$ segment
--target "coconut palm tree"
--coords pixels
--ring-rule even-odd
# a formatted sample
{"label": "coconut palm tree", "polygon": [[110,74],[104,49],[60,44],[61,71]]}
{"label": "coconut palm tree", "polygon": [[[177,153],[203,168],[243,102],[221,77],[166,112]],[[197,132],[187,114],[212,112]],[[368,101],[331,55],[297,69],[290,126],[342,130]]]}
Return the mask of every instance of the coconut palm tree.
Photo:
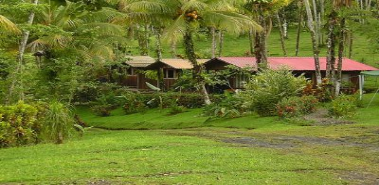
{"label": "coconut palm tree", "polygon": [[205,104],[210,104],[211,102],[206,89],[203,75],[202,74],[202,66],[198,63],[195,52],[195,45],[193,35],[198,31],[200,27],[218,27],[231,33],[239,33],[243,31],[248,31],[250,27],[254,27],[260,30],[260,26],[248,17],[237,12],[237,11],[229,1],[223,0],[178,0],[170,2],[171,10],[175,10],[172,16],[175,20],[174,23],[167,28],[165,34],[166,38],[171,39],[176,37],[174,36],[179,36],[183,38],[184,42],[185,52],[188,59],[193,66],[193,76],[204,97]]}

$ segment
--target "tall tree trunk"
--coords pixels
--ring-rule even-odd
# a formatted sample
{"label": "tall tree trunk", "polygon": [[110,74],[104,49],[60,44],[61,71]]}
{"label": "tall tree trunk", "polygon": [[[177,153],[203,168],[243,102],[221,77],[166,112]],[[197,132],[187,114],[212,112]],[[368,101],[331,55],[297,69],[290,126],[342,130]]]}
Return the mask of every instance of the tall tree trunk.
{"label": "tall tree trunk", "polygon": [[352,57],[353,49],[354,37],[352,33],[350,31],[349,38],[349,51],[348,55],[351,60]]}
{"label": "tall tree trunk", "polygon": [[319,16],[320,24],[320,35],[321,43],[322,45],[326,44],[324,42],[324,33],[322,27],[324,24],[324,18],[323,18],[325,14],[325,3],[324,1],[326,0],[320,0],[320,18]]}
{"label": "tall tree trunk", "polygon": [[177,58],[177,42],[176,41],[172,41],[170,45],[171,45],[171,54],[173,58]]}
{"label": "tall tree trunk", "polygon": [[250,28],[249,33],[249,47],[250,45],[249,55],[253,55],[254,53],[254,32],[252,28]]}
{"label": "tall tree trunk", "polygon": [[219,41],[219,45],[218,50],[219,48],[218,53],[218,57],[221,57],[222,56],[224,41],[224,34],[222,30],[220,30],[219,33],[219,39],[218,37]]}
{"label": "tall tree trunk", "polygon": [[301,32],[303,19],[303,1],[301,0],[299,2],[299,10],[298,25],[297,34],[296,47],[296,51],[295,56],[298,56],[299,52],[299,50],[300,36]]}
{"label": "tall tree trunk", "polygon": [[162,59],[162,51],[161,36],[161,28],[155,28],[154,31],[155,29],[156,37],[156,47],[157,61],[161,61]]}
{"label": "tall tree trunk", "polygon": [[[161,37],[161,33],[162,29],[160,28],[155,28],[156,40],[156,47],[157,61],[162,61],[162,52]],[[165,90],[165,86],[163,74],[163,69],[158,69],[157,73],[158,77],[158,87],[163,91]]]}
{"label": "tall tree trunk", "polygon": [[340,26],[339,41],[338,56],[338,60],[337,75],[335,85],[335,96],[337,96],[340,94],[340,90],[342,81],[342,74],[343,58],[345,39],[345,26],[346,22],[345,18],[342,18],[341,21]]}
{"label": "tall tree trunk", "polygon": [[211,103],[208,93],[206,89],[204,80],[202,76],[202,70],[201,65],[198,64],[196,57],[194,48],[194,44],[192,34],[192,29],[189,24],[190,23],[187,23],[187,27],[185,32],[184,34],[184,38],[185,50],[188,60],[192,63],[193,67],[193,77],[196,81],[198,86],[199,86],[200,90],[204,97],[204,101],[206,105],[212,104]]}
{"label": "tall tree trunk", "polygon": [[146,51],[145,52],[147,53],[145,53],[147,57],[149,54],[149,25],[147,24],[145,24],[144,36],[145,42],[145,47]]}
{"label": "tall tree trunk", "polygon": [[[25,30],[24,29],[22,38],[19,47],[19,49],[17,57],[17,65],[16,70],[13,74],[12,81],[9,90],[6,100],[6,104],[8,104],[11,102],[11,98],[13,95],[16,84],[17,83],[21,84],[20,85],[21,92],[19,92],[19,100],[23,100],[24,98],[24,91],[23,87],[22,78],[24,63],[24,55],[27,43],[29,38],[30,32],[31,31]],[[34,20],[35,15],[34,11],[29,14],[27,25],[32,25]],[[34,5],[38,5],[39,0],[34,0],[33,3]]]}
{"label": "tall tree trunk", "polygon": [[319,45],[320,47],[319,37],[320,39],[320,32],[319,25],[320,25],[318,17],[320,16],[318,16],[317,5],[316,0],[312,0],[313,8],[313,19],[312,19],[314,22],[314,28],[316,33],[315,35],[318,47]]}
{"label": "tall tree trunk", "polygon": [[[335,59],[336,61],[335,54],[335,47],[336,37],[334,33],[335,31],[335,27],[337,23],[337,21],[336,12],[334,11],[330,14],[329,27],[328,32],[329,30],[328,37],[327,46],[328,50],[326,71],[326,78],[331,79],[333,83],[334,81],[334,73],[335,73],[334,69]],[[333,68],[332,66],[333,63]]]}
{"label": "tall tree trunk", "polygon": [[276,17],[278,22],[280,33],[281,45],[283,52],[284,56],[287,57],[287,53],[285,45],[285,41],[284,30],[283,30],[281,18],[280,17],[278,12],[276,15]]}
{"label": "tall tree trunk", "polygon": [[317,41],[316,37],[317,33],[315,31],[313,18],[309,2],[309,0],[304,0],[304,4],[306,9],[308,19],[307,23],[310,30],[312,43],[313,49],[314,58],[315,62],[315,71],[317,84],[321,84],[322,82],[321,74],[320,69],[319,54],[319,50]]}
{"label": "tall tree trunk", "polygon": [[288,39],[288,24],[286,16],[283,12],[281,15],[282,15],[283,21],[283,28],[284,34],[283,34],[285,39]]}
{"label": "tall tree trunk", "polygon": [[212,50],[211,48],[212,54],[212,58],[215,58],[216,56],[217,43],[216,40],[216,28],[212,27],[211,28],[212,45]]}
{"label": "tall tree trunk", "polygon": [[260,32],[256,32],[255,41],[255,55],[258,66],[258,68],[263,67],[263,68],[267,67],[267,54],[266,41],[268,28],[267,27],[267,23],[264,16],[262,15],[258,15],[258,19],[260,24],[263,28],[264,29]]}

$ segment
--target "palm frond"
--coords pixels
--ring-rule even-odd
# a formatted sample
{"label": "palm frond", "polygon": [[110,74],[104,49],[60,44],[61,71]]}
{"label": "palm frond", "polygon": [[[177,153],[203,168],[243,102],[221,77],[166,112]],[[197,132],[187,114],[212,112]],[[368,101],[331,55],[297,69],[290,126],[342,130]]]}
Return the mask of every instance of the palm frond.
{"label": "palm frond", "polygon": [[98,34],[103,35],[123,35],[125,34],[125,30],[121,26],[109,23],[95,22],[93,23],[88,23],[80,26],[81,29],[90,29],[95,30]]}
{"label": "palm frond", "polygon": [[5,17],[1,15],[0,16],[0,30],[3,30],[11,33],[15,33],[17,34],[21,33],[21,32],[15,24],[11,21]]}

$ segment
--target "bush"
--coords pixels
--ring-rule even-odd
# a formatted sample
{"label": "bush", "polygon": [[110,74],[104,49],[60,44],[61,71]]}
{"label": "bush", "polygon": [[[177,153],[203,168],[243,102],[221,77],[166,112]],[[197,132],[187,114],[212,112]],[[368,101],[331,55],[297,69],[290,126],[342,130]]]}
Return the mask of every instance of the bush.
{"label": "bush", "polygon": [[106,117],[111,115],[112,106],[104,105],[95,105],[91,107],[91,110],[97,115],[102,117]]}
{"label": "bush", "polygon": [[328,109],[329,115],[339,118],[345,117],[349,117],[354,116],[355,113],[357,109],[357,101],[356,97],[353,96],[341,95],[331,102],[331,103]]}
{"label": "bush", "polygon": [[204,108],[204,114],[208,116],[224,118],[223,117],[233,118],[241,116],[246,110],[243,105],[243,99],[241,99],[238,95],[229,93],[225,93],[223,98],[219,101],[216,101],[209,105]]}
{"label": "bush", "polygon": [[270,116],[276,114],[276,106],[282,99],[291,97],[299,95],[305,87],[306,80],[303,76],[295,77],[289,70],[285,69],[273,70],[267,69],[260,72],[249,81],[246,86],[246,91],[241,93],[241,97],[243,97],[245,104],[251,109],[256,111],[259,115],[264,116]]}
{"label": "bush", "polygon": [[303,95],[312,96],[316,96],[320,103],[321,102],[330,102],[333,98],[333,89],[332,85],[329,80],[329,79],[324,78],[326,79],[323,79],[321,84],[315,89],[313,89],[313,85],[312,82],[308,82],[306,86],[303,90]]}
{"label": "bush", "polygon": [[175,104],[171,106],[168,113],[169,115],[173,115],[185,112],[187,111],[186,107],[182,106],[178,106],[175,102]]}
{"label": "bush", "polygon": [[277,104],[277,113],[279,117],[287,118],[296,117],[302,115],[310,114],[311,113],[315,111],[315,108],[318,102],[317,98],[313,96],[304,96],[302,97],[295,97],[285,98],[282,100]]}
{"label": "bush", "polygon": [[74,120],[71,114],[69,109],[63,104],[57,101],[52,101],[54,102],[50,102],[43,122],[45,126],[43,127],[45,127],[44,131],[47,138],[53,140],[55,143],[60,144],[68,137],[69,137],[70,132],[72,129],[74,124]]}
{"label": "bush", "polygon": [[37,143],[40,139],[39,139],[41,131],[42,125],[39,119],[41,115],[38,108],[32,105],[26,104],[23,102],[18,102],[17,104],[9,106],[0,106],[0,147],[7,147],[24,145],[33,143]]}
{"label": "bush", "polygon": [[144,95],[136,93],[129,92],[127,93],[126,93],[122,96],[124,100],[123,101],[125,102],[123,106],[123,108],[126,114],[130,114],[134,113],[141,112],[145,111],[146,107],[146,105],[148,102],[147,98]]}

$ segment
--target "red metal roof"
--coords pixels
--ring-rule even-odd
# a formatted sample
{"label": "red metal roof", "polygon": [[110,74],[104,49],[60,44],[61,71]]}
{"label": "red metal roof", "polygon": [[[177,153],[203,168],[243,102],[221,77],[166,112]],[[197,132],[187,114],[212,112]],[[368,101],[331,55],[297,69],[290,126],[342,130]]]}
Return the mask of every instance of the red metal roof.
{"label": "red metal roof", "polygon": [[[315,71],[315,63],[313,57],[268,57],[268,61],[270,68],[275,69],[285,66],[294,71]],[[246,67],[256,67],[256,57],[220,57],[218,59],[241,68]],[[344,57],[343,62],[342,71],[369,71],[378,70],[377,68],[358,62]],[[320,57],[320,64],[321,70],[326,70],[326,57]]]}

